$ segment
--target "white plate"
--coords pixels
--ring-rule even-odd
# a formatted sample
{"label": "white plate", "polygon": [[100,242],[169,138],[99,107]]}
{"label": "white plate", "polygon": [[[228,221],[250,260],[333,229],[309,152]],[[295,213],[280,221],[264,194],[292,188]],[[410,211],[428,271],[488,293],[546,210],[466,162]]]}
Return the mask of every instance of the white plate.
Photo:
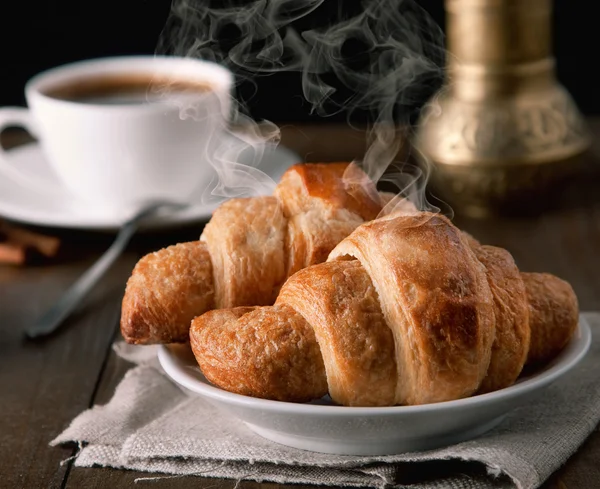
{"label": "white plate", "polygon": [[[107,213],[104,209],[96,209],[74,198],[61,184],[48,164],[38,143],[32,143],[17,148],[10,151],[9,163],[18,167],[24,174],[31,174],[47,188],[48,193],[43,195],[30,188],[21,185],[0,173],[0,215],[10,219],[36,225],[56,227],[107,230],[115,230],[131,215],[131,211]],[[145,222],[145,228],[158,228],[181,225],[209,219],[212,213],[221,201],[215,200],[209,204],[204,204],[198,201],[180,212],[159,215]],[[298,156],[287,148],[280,146],[271,151],[266,151],[264,157],[257,167],[277,182],[287,168],[301,160]],[[239,163],[246,163],[242,152]]]}
{"label": "white plate", "polygon": [[161,346],[158,353],[160,364],[171,379],[186,389],[202,397],[240,419],[257,434],[280,444],[313,451],[346,455],[382,455],[431,449],[453,444],[479,436],[499,424],[510,411],[529,402],[551,383],[569,371],[584,357],[591,343],[591,331],[585,320],[581,318],[578,330],[569,344],[554,361],[533,375],[521,378],[515,385],[498,391],[459,400],[426,405],[367,408],[335,406],[327,399],[305,404],[288,403],[254,398],[231,393],[211,385],[203,376],[188,346]]}

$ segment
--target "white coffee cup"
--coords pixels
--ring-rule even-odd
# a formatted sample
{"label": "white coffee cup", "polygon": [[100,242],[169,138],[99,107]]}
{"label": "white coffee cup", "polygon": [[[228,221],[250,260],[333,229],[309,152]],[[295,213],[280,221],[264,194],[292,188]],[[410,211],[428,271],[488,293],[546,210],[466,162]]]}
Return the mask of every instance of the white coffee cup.
{"label": "white coffee cup", "polygon": [[[34,77],[26,84],[25,91],[28,108],[8,107],[0,108],[0,131],[9,126],[21,126],[38,139],[50,165],[66,189],[89,205],[110,209],[130,208],[149,200],[163,199],[184,201],[205,188],[216,174],[207,160],[216,139],[222,137],[228,122],[233,76],[227,69],[214,63],[194,59],[171,57],[137,56],[96,59],[73,63],[46,71]],[[21,184],[35,187],[40,192],[45,192],[44,183],[24,174],[10,162],[10,150],[0,152],[0,170],[9,177],[18,178]],[[119,79],[130,88],[149,79],[153,80],[142,104],[124,89],[119,92]],[[205,90],[194,90],[198,86],[204,86]]]}

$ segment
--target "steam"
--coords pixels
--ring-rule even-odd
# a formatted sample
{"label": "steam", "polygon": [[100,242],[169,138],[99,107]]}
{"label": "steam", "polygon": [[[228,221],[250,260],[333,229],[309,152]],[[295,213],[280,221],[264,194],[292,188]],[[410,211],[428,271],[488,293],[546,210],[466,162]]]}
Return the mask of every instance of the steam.
{"label": "steam", "polygon": [[[173,0],[171,13],[159,41],[156,53],[197,58],[216,62],[232,70],[239,82],[254,82],[257,77],[284,72],[298,72],[303,94],[313,113],[325,118],[343,112],[349,124],[356,125],[356,120],[367,120],[368,147],[363,155],[356,155],[356,162],[372,180],[393,183],[400,195],[410,198],[420,210],[428,207],[424,192],[429,170],[428,166],[417,168],[396,160],[406,141],[406,132],[400,133],[398,128],[407,126],[428,87],[440,80],[445,53],[442,30],[414,0],[364,0],[358,11],[350,12],[355,3],[332,0],[259,0],[244,2],[229,0],[216,4],[207,0]],[[273,149],[280,141],[280,128],[268,121],[253,122],[243,102],[232,100],[232,126],[242,125],[246,130],[232,143],[215,142],[206,155],[217,171],[220,180],[211,194],[227,197],[241,195],[249,191],[270,192],[275,185],[258,165],[265,152]],[[241,152],[251,153],[249,165],[238,163]],[[181,106],[182,117],[194,112]]]}

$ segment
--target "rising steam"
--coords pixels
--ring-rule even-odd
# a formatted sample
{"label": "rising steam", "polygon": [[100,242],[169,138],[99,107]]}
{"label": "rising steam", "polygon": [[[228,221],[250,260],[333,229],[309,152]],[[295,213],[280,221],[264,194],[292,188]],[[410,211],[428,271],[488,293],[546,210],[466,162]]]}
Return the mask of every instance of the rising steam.
{"label": "rising steam", "polygon": [[[400,151],[403,140],[397,128],[407,125],[428,87],[441,79],[444,56],[443,33],[427,13],[412,0],[364,0],[357,11],[350,11],[350,2],[339,0],[260,0],[244,2],[230,0],[217,3],[206,0],[173,0],[171,13],[158,44],[157,53],[211,60],[230,68],[239,81],[253,81],[258,76],[284,72],[298,72],[303,94],[313,112],[323,117],[343,112],[351,125],[359,118],[367,121],[369,141],[364,155],[356,155],[356,161],[373,181],[389,180],[420,208],[425,208],[424,189],[428,177],[427,170],[400,168],[390,174],[389,169]],[[219,175],[219,183],[213,194],[224,196],[240,195],[249,190],[269,192],[274,183],[255,167],[265,151],[279,143],[279,127],[267,121],[253,122],[245,106],[238,101],[233,104],[233,122],[250,128],[237,143],[210,148],[213,153],[211,160]],[[238,163],[239,152],[249,149],[253,152],[255,165],[243,166]]]}

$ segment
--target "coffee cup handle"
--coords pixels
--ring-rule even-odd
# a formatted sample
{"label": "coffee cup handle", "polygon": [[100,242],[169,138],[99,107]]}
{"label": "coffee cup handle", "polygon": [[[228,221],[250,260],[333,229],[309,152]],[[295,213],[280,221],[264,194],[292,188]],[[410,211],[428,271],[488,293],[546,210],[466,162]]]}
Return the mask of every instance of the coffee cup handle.
{"label": "coffee cup handle", "polygon": [[[0,174],[23,186],[27,187],[39,193],[51,194],[47,184],[43,183],[43,181],[25,173],[15,165],[10,162],[11,158],[10,151],[8,151],[0,145]],[[8,127],[20,127],[26,130],[30,134],[35,137],[36,132],[31,114],[28,109],[21,107],[4,107],[0,109],[0,133]]]}

